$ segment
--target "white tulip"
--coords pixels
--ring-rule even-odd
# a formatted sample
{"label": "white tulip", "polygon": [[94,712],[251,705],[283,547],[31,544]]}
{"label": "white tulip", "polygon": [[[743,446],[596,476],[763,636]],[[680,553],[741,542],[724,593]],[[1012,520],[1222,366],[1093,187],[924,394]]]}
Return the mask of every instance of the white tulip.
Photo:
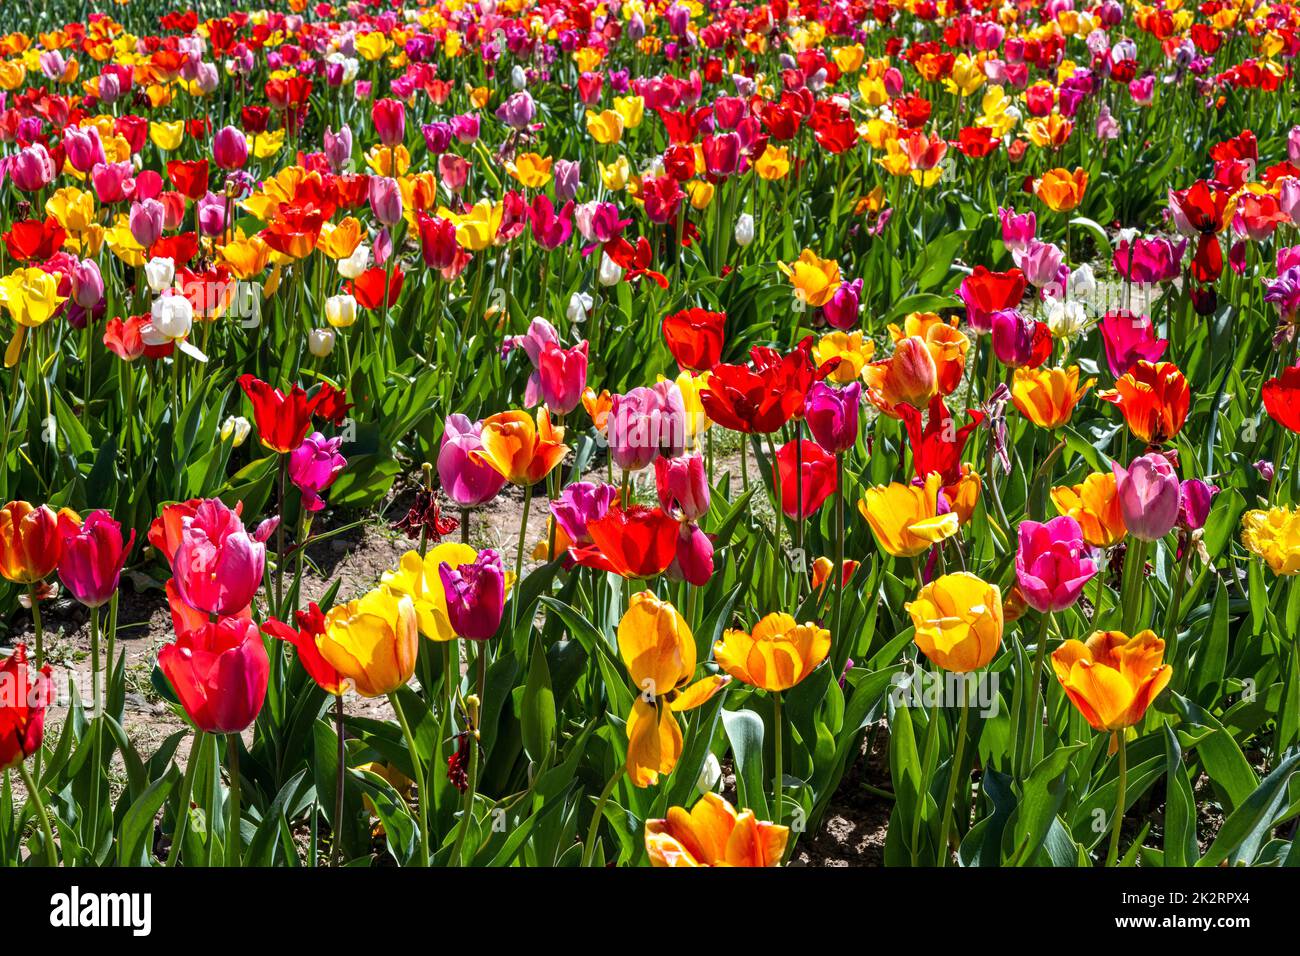
{"label": "white tulip", "polygon": [[594,301],[590,294],[575,291],[571,296],[566,311],[566,316],[571,323],[580,324],[586,321]]}
{"label": "white tulip", "polygon": [[714,791],[720,782],[722,774],[720,764],[716,756],[710,752],[707,756],[696,781],[696,789],[702,795]]}
{"label": "white tulip", "polygon": [[339,294],[325,299],[325,316],[329,325],[335,328],[346,328],[351,326],[355,323],[357,316],[357,303],[354,297],[348,294]]}
{"label": "white tulip", "polygon": [[737,218],[734,231],[734,239],[739,246],[746,247],[754,241],[755,231],[755,224],[752,215],[744,213]]}
{"label": "white tulip", "polygon": [[172,287],[175,275],[174,261],[170,258],[155,257],[144,265],[145,276],[151,291],[157,294]]}
{"label": "white tulip", "polygon": [[241,416],[229,416],[223,423],[220,434],[222,441],[231,440],[233,449],[241,446],[250,433],[251,426],[248,420]]}
{"label": "white tulip", "polygon": [[601,262],[598,276],[601,286],[610,287],[617,285],[623,278],[624,270],[606,254],[602,252]]}
{"label": "white tulip", "polygon": [[359,244],[349,257],[338,261],[338,271],[343,278],[350,279],[356,279],[365,272],[369,264],[370,248],[364,244]]}
{"label": "white tulip", "polygon": [[308,336],[308,346],[310,354],[317,358],[325,358],[331,354],[335,345],[335,331],[331,328],[312,329]]}

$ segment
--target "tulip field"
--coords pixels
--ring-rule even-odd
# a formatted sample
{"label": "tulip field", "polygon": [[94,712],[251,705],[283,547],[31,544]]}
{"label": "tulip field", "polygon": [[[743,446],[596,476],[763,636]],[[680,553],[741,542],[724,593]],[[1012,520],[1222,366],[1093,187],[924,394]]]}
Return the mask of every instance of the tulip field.
{"label": "tulip field", "polygon": [[55,0],[0,8],[0,867],[1276,867],[1300,865],[1300,83],[1300,3],[1290,0],[227,0]]}

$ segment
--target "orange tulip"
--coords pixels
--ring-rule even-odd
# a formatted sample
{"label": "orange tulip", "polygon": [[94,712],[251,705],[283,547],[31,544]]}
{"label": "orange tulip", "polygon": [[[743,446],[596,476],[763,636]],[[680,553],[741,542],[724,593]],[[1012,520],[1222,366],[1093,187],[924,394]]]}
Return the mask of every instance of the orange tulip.
{"label": "orange tulip", "polygon": [[1051,656],[1053,669],[1067,696],[1094,729],[1104,731],[1118,731],[1141,722],[1147,709],[1172,678],[1172,666],[1162,662],[1165,642],[1148,629],[1131,638],[1119,631],[1099,631],[1092,634],[1085,643],[1077,640],[1065,641]]}
{"label": "orange tulip", "polygon": [[939,390],[938,368],[933,354],[925,340],[910,335],[896,342],[894,352],[888,359],[868,364],[863,371],[869,399],[882,411],[897,418],[896,406],[905,403],[922,410]]}
{"label": "orange tulip", "polygon": [[1047,171],[1036,184],[1035,190],[1036,196],[1055,212],[1068,212],[1077,208],[1084,198],[1089,178],[1087,172],[1081,168],[1076,168],[1072,173],[1062,168],[1057,168]]}
{"label": "orange tulip", "polygon": [[1059,513],[1073,518],[1079,523],[1086,541],[1095,547],[1107,548],[1116,544],[1124,538],[1126,531],[1114,474],[1108,471],[1089,474],[1080,485],[1054,487],[1051,491],[1051,498]]}
{"label": "orange tulip", "polygon": [[62,538],[59,529],[60,514],[65,514],[75,520],[76,516],[71,512],[65,511],[57,514],[46,505],[35,507],[25,501],[13,501],[0,508],[0,574],[10,581],[19,584],[32,584],[43,579],[53,572],[60,558]]}
{"label": "orange tulip", "polygon": [[794,617],[786,613],[772,613],[762,618],[750,633],[729,628],[714,646],[714,659],[730,675],[743,682],[770,692],[779,692],[794,686],[807,677],[827,656],[831,642],[830,631],[813,623],[797,624]]}
{"label": "orange tulip", "polygon": [[1097,397],[1118,407],[1135,437],[1150,444],[1158,444],[1169,441],[1176,436],[1184,425],[1190,406],[1190,387],[1184,375],[1173,362],[1153,363],[1141,359],[1124,375],[1116,381],[1114,389],[1099,392]]}
{"label": "orange tulip", "polygon": [[548,411],[543,408],[537,412],[536,426],[533,419],[527,412],[516,410],[497,413],[484,420],[481,436],[482,450],[470,452],[471,459],[477,464],[488,465],[512,483],[521,486],[530,486],[543,479],[564,457],[570,449],[563,442],[565,428],[552,426]]}
{"label": "orange tulip", "polygon": [[1061,427],[1070,421],[1074,407],[1096,381],[1089,378],[1080,388],[1078,365],[1067,368],[1020,368],[1015,371],[1012,389],[1012,401],[1016,408],[1037,426],[1051,430]]}
{"label": "orange tulip", "polygon": [[959,319],[944,320],[935,312],[913,312],[905,316],[902,327],[890,324],[889,329],[892,340],[896,345],[902,339],[913,336],[918,337],[925,341],[935,362],[939,392],[949,394],[956,389],[962,377],[970,344],[969,338],[957,328]]}
{"label": "orange tulip", "polygon": [[653,867],[770,867],[779,865],[788,842],[789,828],[768,822],[759,822],[750,809],[737,812],[730,802],[710,791],[688,812],[682,807],[669,807],[667,818],[646,821],[644,842]]}

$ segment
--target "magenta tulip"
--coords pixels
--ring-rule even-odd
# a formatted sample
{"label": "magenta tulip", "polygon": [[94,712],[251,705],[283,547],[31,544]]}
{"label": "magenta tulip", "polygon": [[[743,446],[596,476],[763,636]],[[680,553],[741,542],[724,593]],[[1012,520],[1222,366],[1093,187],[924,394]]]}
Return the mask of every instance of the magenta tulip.
{"label": "magenta tulip", "polygon": [[1088,581],[1096,575],[1098,568],[1083,538],[1082,529],[1073,517],[1060,516],[1043,523],[1027,520],[1019,525],[1019,544],[1015,564],[1017,579],[1021,592],[1030,606],[1042,613],[1064,610],[1076,602]]}
{"label": "magenta tulip", "polygon": [[440,565],[439,572],[446,596],[448,615],[453,631],[460,637],[475,640],[487,640],[495,635],[501,622],[505,598],[505,572],[499,552],[486,548],[478,554],[474,562],[454,567],[445,562]]}
{"label": "magenta tulip", "polygon": [[441,485],[449,498],[462,508],[476,507],[494,499],[505,483],[505,478],[492,467],[474,462],[471,453],[482,450],[481,424],[472,422],[464,414],[451,414],[446,420],[437,463],[437,468]]}
{"label": "magenta tulip", "polygon": [[77,600],[86,607],[97,608],[108,602],[117,591],[122,570],[135,540],[133,529],[124,544],[120,525],[106,510],[96,510],[87,515],[80,527],[61,524],[62,548],[58,569],[60,579]]}
{"label": "magenta tulip", "polygon": [[808,390],[804,405],[804,415],[813,436],[817,443],[829,452],[840,454],[853,447],[857,439],[860,418],[861,384],[855,381],[842,388],[835,388],[823,382],[816,382]]}
{"label": "magenta tulip", "polygon": [[347,464],[346,459],[338,451],[343,441],[342,436],[328,439],[318,431],[306,437],[301,445],[290,454],[287,469],[289,477],[302,494],[303,507],[310,512],[320,511],[325,505],[319,494],[332,484]]}
{"label": "magenta tulip", "polygon": [[172,560],[172,567],[178,591],[183,600],[193,608],[211,614],[223,615],[238,614],[250,605],[253,597],[262,583],[265,558],[265,545],[247,532],[237,512],[229,508],[219,499],[206,499],[199,504],[193,516],[184,518],[179,543]]}

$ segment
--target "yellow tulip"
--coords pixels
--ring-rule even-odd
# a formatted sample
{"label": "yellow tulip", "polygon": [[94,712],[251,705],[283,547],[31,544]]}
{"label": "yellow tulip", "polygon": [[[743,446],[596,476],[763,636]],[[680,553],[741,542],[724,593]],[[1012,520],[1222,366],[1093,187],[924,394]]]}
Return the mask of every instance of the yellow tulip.
{"label": "yellow tulip", "polygon": [[750,634],[737,629],[727,629],[713,648],[715,660],[731,676],[745,683],[772,692],[779,692],[794,686],[807,677],[827,657],[831,642],[830,631],[813,623],[797,624],[793,616],[786,613],[771,613],[761,619]]}
{"label": "yellow tulip", "polygon": [[402,145],[392,147],[376,144],[365,154],[364,158],[367,165],[374,173],[381,176],[396,177],[405,175],[410,165],[409,151]]}
{"label": "yellow tulip", "polygon": [[604,145],[616,144],[620,142],[624,127],[624,121],[622,115],[614,110],[607,109],[599,113],[590,110],[586,112],[587,131],[597,143]]}
{"label": "yellow tulip", "polygon": [[514,161],[506,163],[506,168],[510,175],[526,188],[540,188],[550,181],[553,162],[552,157],[543,157],[535,153],[524,153],[517,156]]}
{"label": "yellow tulip", "polygon": [[183,119],[172,122],[157,121],[149,123],[149,138],[158,149],[167,152],[176,150],[181,144],[185,136],[185,125]]}
{"label": "yellow tulip", "polygon": [[1094,729],[1104,731],[1118,731],[1141,722],[1149,705],[1169,683],[1173,674],[1173,666],[1163,663],[1165,643],[1150,630],[1145,630],[1131,638],[1119,631],[1094,632],[1086,642],[1067,640],[1051,656],[1053,669],[1067,696]]}
{"label": "yellow tulip", "polygon": [[832,381],[839,384],[848,384],[859,378],[864,368],[874,355],[875,343],[871,340],[864,340],[864,334],[860,331],[849,332],[835,331],[822,336],[813,347],[813,356],[819,367],[834,359],[840,359],[839,363],[827,377]]}
{"label": "yellow tulip", "polygon": [[759,822],[753,812],[747,809],[738,813],[730,803],[716,793],[704,794],[689,813],[682,807],[669,807],[667,818],[647,820],[645,826],[645,845],[652,867],[779,867],[790,835],[787,827],[768,822]]}
{"label": "yellow tulip", "polygon": [[[1119,543],[1127,533],[1119,500],[1115,475],[1110,471],[1090,473],[1081,484],[1070,486],[1058,486],[1051,489],[1051,499],[1060,514],[1074,518],[1081,527],[1085,541],[1094,547],[1107,548]],[[1300,552],[1297,556],[1297,570],[1300,570]]]}
{"label": "yellow tulip", "polygon": [[602,162],[598,162],[601,178],[605,188],[613,192],[619,192],[626,188],[631,176],[630,165],[626,156],[619,156],[614,162],[608,165]]}
{"label": "yellow tulip", "polygon": [[959,516],[951,511],[941,515],[937,513],[937,497],[943,481],[938,473],[929,473],[923,487],[894,482],[886,486],[877,486],[866,491],[864,498],[859,500],[859,510],[868,522],[879,545],[894,557],[914,557],[958,532]]}
{"label": "yellow tulip", "polygon": [[1252,510],[1243,514],[1241,540],[1247,550],[1264,559],[1274,573],[1280,576],[1290,576],[1300,573],[1300,512],[1287,508],[1275,507],[1268,510]]}
{"label": "yellow tulip", "polygon": [[1078,383],[1080,371],[1077,365],[1066,368],[1020,368],[1015,370],[1012,389],[1012,400],[1017,410],[1039,427],[1052,430],[1069,423],[1076,404],[1094,384],[1095,379],[1087,379],[1080,388]]}
{"label": "yellow tulip", "polygon": [[70,234],[81,234],[96,224],[95,198],[93,193],[70,186],[58,189],[46,200],[45,207],[46,213],[51,216]]}
{"label": "yellow tulip", "polygon": [[438,642],[450,641],[456,637],[448,616],[445,591],[439,569],[444,562],[454,567],[475,562],[477,551],[465,544],[445,542],[432,547],[423,558],[414,550],[406,552],[401,558],[397,569],[385,572],[381,579],[381,584],[397,594],[406,596],[411,600],[417,617],[419,632],[429,639]]}
{"label": "yellow tulip", "polygon": [[1003,635],[1003,614],[1000,588],[966,572],[941,575],[921,588],[915,600],[904,605],[913,621],[915,632],[914,641],[923,654],[938,667],[948,671],[964,673],[985,667],[997,653]]}
{"label": "yellow tulip", "polygon": [[693,209],[700,210],[706,209],[712,201],[715,193],[715,187],[709,182],[702,180],[692,180],[687,185],[687,192]]}
{"label": "yellow tulip", "polygon": [[471,251],[480,251],[487,248],[495,241],[503,216],[504,208],[501,203],[493,204],[485,198],[477,203],[463,214],[454,213],[445,207],[438,209],[438,216],[453,221],[457,242],[464,248]]}
{"label": "yellow tulip", "polygon": [[410,597],[380,587],[351,602],[333,607],[325,616],[325,631],[317,640],[322,657],[343,677],[351,682],[358,693],[366,697],[377,697],[389,694],[405,684],[413,674],[417,656],[419,635],[416,610]]}
{"label": "yellow tulip", "polygon": [[796,293],[805,304],[817,307],[825,305],[842,283],[838,261],[831,259],[821,259],[809,249],[804,249],[799,258],[791,264],[777,263],[779,269],[787,276],[794,288]]}
{"label": "yellow tulip", "polygon": [[788,147],[779,147],[769,143],[762,154],[755,162],[755,170],[762,179],[770,181],[780,180],[788,174],[790,169],[789,151]]}
{"label": "yellow tulip", "polygon": [[622,117],[624,129],[636,129],[644,119],[644,97],[632,95],[629,96],[615,96],[614,101],[614,109]]}
{"label": "yellow tulip", "polygon": [[852,73],[861,68],[865,58],[865,50],[861,44],[852,44],[852,45],[835,48],[832,55],[837,67],[844,73]]}
{"label": "yellow tulip", "polygon": [[58,295],[59,277],[36,267],[20,268],[0,279],[0,303],[9,313],[18,327],[5,354],[5,367],[11,367],[17,364],[24,339],[25,329],[38,327],[47,322],[68,297]]}
{"label": "yellow tulip", "polygon": [[619,651],[638,693],[627,721],[627,772],[636,787],[654,786],[661,774],[670,774],[675,767],[682,751],[683,737],[674,714],[700,706],[720,690],[731,678],[712,675],[687,686],[695,670],[696,656],[694,639],[687,624],[672,604],[661,600],[648,590],[633,596],[617,628]]}
{"label": "yellow tulip", "polygon": [[355,217],[349,216],[337,224],[327,223],[323,225],[316,248],[329,258],[336,260],[347,259],[357,248],[365,234],[360,222]]}

